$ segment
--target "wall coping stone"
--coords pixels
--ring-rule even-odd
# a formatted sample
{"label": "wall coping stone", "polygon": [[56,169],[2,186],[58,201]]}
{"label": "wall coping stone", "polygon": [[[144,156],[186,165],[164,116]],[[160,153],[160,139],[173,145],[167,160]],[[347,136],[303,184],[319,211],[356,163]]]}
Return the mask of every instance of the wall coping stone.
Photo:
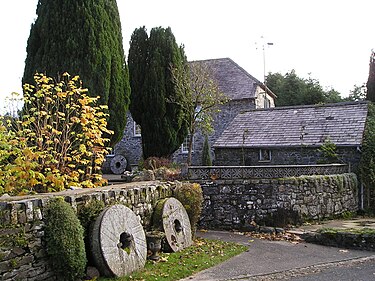
{"label": "wall coping stone", "polygon": [[62,196],[60,197],[79,196],[90,195],[94,193],[107,193],[111,191],[120,190],[128,190],[136,188],[142,188],[150,186],[156,186],[167,183],[169,182],[151,181],[147,181],[143,182],[137,182],[118,184],[105,186],[101,187],[93,188],[68,189],[63,191],[50,193],[41,193],[33,195],[17,196],[0,196],[0,208],[1,210],[1,205],[10,203],[14,203],[25,204],[30,201],[34,202],[40,200],[44,200],[53,197]]}

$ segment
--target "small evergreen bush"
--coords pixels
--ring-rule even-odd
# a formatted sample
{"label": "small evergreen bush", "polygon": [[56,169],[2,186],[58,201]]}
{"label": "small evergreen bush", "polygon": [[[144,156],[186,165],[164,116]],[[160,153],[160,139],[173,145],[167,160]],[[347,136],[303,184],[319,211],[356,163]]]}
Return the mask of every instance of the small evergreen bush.
{"label": "small evergreen bush", "polygon": [[45,217],[46,222],[45,231],[45,236],[47,247],[47,254],[52,267],[56,274],[59,280],[71,280],[73,281],[83,276],[87,262],[85,250],[84,237],[84,231],[72,207],[67,203],[61,197],[57,197],[50,200],[46,208]]}
{"label": "small evergreen bush", "polygon": [[318,164],[328,164],[340,162],[337,154],[337,147],[329,138],[324,141],[323,145],[319,148],[319,152],[322,152],[321,159],[318,160]]}
{"label": "small evergreen bush", "polygon": [[192,232],[194,238],[195,234],[202,210],[203,197],[203,193],[200,184],[194,183],[184,182],[177,186],[174,192],[174,197],[182,203],[186,210],[190,220]]}
{"label": "small evergreen bush", "polygon": [[[373,192],[375,188],[375,103],[369,104],[368,114],[366,122],[366,126],[362,148],[362,151],[360,163],[360,178],[363,183]],[[375,211],[375,203],[372,202],[373,206],[370,207]]]}
{"label": "small evergreen bush", "polygon": [[78,218],[84,230],[84,236],[87,237],[89,233],[90,227],[90,226],[95,220],[101,212],[105,207],[105,205],[102,201],[93,199],[93,200],[88,201],[78,212]]}
{"label": "small evergreen bush", "polygon": [[206,134],[203,148],[202,157],[202,166],[212,166],[212,162],[210,153],[210,149],[208,141],[208,138]]}

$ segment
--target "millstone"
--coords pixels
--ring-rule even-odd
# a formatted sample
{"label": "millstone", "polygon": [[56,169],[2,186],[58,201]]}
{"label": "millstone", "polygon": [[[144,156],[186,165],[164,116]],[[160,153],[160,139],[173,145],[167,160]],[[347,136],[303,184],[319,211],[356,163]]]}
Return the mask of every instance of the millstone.
{"label": "millstone", "polygon": [[175,252],[183,249],[192,245],[192,239],[191,226],[189,218],[187,213],[184,207],[181,202],[174,198],[169,198],[159,202],[155,212],[155,217],[154,224],[160,224],[154,226],[160,227],[162,224],[162,229],[165,233],[166,239],[171,249]]}
{"label": "millstone", "polygon": [[142,226],[138,218],[132,210],[122,205],[114,205],[102,211],[95,222],[91,232],[91,249],[94,261],[102,275],[110,277],[115,277],[124,276],[144,267],[147,256],[147,247],[145,234]]}
{"label": "millstone", "polygon": [[123,174],[125,171],[127,166],[127,162],[126,158],[122,155],[115,155],[111,160],[110,164],[110,168],[113,174]]}

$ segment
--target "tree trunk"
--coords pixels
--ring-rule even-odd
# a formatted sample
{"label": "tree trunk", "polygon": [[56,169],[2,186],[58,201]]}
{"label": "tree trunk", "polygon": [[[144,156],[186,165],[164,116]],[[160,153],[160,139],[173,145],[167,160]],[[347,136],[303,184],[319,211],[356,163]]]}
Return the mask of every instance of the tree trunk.
{"label": "tree trunk", "polygon": [[191,133],[189,137],[189,145],[188,154],[187,163],[189,167],[191,165],[192,155],[193,143],[194,133]]}

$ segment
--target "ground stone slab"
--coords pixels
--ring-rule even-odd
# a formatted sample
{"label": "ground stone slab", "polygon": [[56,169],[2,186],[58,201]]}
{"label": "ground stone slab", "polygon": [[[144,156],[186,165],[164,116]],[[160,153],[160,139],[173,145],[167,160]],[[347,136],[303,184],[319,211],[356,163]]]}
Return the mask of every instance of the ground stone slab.
{"label": "ground stone slab", "polygon": [[167,242],[172,250],[176,252],[192,245],[192,239],[191,226],[189,218],[187,213],[184,207],[181,202],[174,198],[169,198],[164,201],[161,213],[156,212],[156,215],[162,216],[156,221],[162,221],[163,230],[165,233]]}
{"label": "ground stone slab", "polygon": [[139,219],[132,210],[123,205],[115,205],[106,209],[99,215],[94,224],[91,234],[91,250],[96,265],[103,276],[114,277],[124,276],[129,274],[144,267],[147,256],[147,247],[145,233]]}

